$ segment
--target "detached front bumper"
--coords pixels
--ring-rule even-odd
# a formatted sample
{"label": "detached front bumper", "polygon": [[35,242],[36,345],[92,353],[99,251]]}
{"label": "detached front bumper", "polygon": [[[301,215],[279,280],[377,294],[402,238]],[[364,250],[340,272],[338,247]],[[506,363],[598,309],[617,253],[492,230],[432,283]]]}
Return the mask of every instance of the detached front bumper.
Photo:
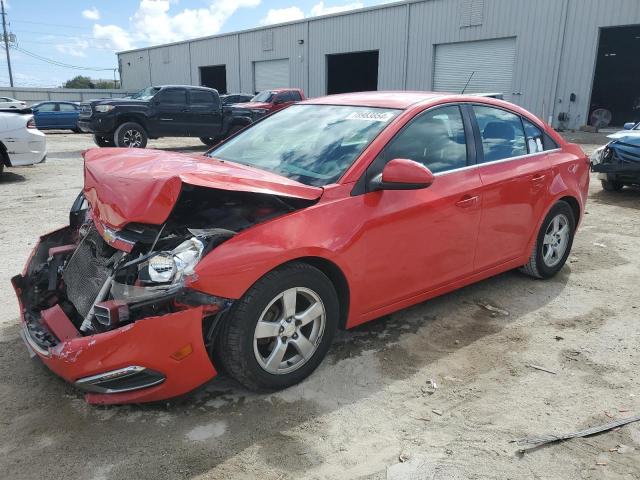
{"label": "detached front bumper", "polygon": [[[53,372],[87,392],[85,399],[91,404],[114,404],[152,402],[185,394],[215,377],[216,373],[204,344],[203,333],[204,308],[200,306],[189,308],[165,315],[144,318],[110,331],[83,337],[58,304],[40,312],[40,321],[37,332],[27,322],[25,305],[24,278],[32,269],[30,264],[43,256],[38,243],[24,273],[12,279],[20,304],[22,328],[21,334],[31,353],[38,356]],[[43,347],[36,337],[44,333],[55,341],[55,346]]]}

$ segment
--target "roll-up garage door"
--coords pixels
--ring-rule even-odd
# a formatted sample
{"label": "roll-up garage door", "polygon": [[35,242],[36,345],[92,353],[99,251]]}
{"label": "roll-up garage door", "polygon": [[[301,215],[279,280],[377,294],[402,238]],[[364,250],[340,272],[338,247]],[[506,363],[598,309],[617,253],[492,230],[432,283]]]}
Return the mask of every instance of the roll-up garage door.
{"label": "roll-up garage door", "polygon": [[280,88],[288,88],[290,83],[289,76],[289,59],[282,59],[278,60],[264,61],[254,62],[254,75],[255,91],[260,92],[258,91]]}
{"label": "roll-up garage door", "polygon": [[512,95],[513,70],[515,62],[515,38],[487,40],[436,45],[433,89],[436,91],[461,93],[468,81],[470,82],[464,93],[503,93],[507,99]]}

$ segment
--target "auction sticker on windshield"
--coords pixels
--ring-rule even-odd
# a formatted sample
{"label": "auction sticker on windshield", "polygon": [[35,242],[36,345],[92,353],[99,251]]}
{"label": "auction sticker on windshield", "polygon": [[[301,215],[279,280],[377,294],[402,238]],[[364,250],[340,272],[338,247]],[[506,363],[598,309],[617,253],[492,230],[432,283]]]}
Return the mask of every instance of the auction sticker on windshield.
{"label": "auction sticker on windshield", "polygon": [[363,111],[362,111],[350,113],[350,115],[345,119],[350,120],[362,120],[366,121],[387,122],[394,118],[395,114],[392,112]]}

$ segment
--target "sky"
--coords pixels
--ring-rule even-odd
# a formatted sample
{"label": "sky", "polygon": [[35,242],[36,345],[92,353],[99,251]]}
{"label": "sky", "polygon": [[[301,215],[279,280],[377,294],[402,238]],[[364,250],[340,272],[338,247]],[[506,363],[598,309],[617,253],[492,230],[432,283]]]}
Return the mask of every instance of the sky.
{"label": "sky", "polygon": [[[113,79],[118,60],[114,52],[194,38],[355,9],[389,2],[389,0],[87,0],[5,0],[9,31],[16,36],[15,48],[10,48],[11,61],[15,86],[30,87],[56,87],[77,75],[85,75],[95,79]],[[6,55],[3,47],[0,53],[0,85],[9,86]]]}

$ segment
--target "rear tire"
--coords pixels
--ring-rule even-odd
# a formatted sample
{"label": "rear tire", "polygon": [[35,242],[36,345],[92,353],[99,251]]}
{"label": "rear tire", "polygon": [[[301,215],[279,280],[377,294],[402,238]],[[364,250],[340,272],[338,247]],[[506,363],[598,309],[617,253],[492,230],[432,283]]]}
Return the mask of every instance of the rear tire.
{"label": "rear tire", "polygon": [[333,284],[321,271],[305,263],[293,263],[267,274],[259,280],[235,303],[226,317],[216,341],[214,360],[217,365],[221,365],[227,373],[248,389],[256,391],[273,391],[289,387],[303,380],[314,371],[326,355],[338,324],[339,312],[338,298]]}
{"label": "rear tire", "polygon": [[537,237],[536,243],[527,264],[521,267],[521,271],[530,276],[541,279],[547,279],[556,275],[563,267],[570,253],[576,228],[576,221],[572,208],[564,201],[558,201],[551,209],[543,222]]}
{"label": "rear tire", "polygon": [[102,148],[107,147],[114,147],[113,141],[106,137],[105,137],[98,135],[93,135],[94,141],[97,146]]}
{"label": "rear tire", "polygon": [[200,137],[200,141],[204,144],[210,147],[212,147],[216,145],[219,141],[217,138],[211,137]]}
{"label": "rear tire", "polygon": [[612,180],[601,180],[601,183],[602,187],[605,191],[612,192],[617,192],[623,189],[624,185],[624,184],[618,181]]}
{"label": "rear tire", "polygon": [[133,122],[126,122],[119,126],[114,133],[114,141],[116,146],[122,148],[145,148],[147,144],[148,138],[147,134],[143,127],[137,123]]}

